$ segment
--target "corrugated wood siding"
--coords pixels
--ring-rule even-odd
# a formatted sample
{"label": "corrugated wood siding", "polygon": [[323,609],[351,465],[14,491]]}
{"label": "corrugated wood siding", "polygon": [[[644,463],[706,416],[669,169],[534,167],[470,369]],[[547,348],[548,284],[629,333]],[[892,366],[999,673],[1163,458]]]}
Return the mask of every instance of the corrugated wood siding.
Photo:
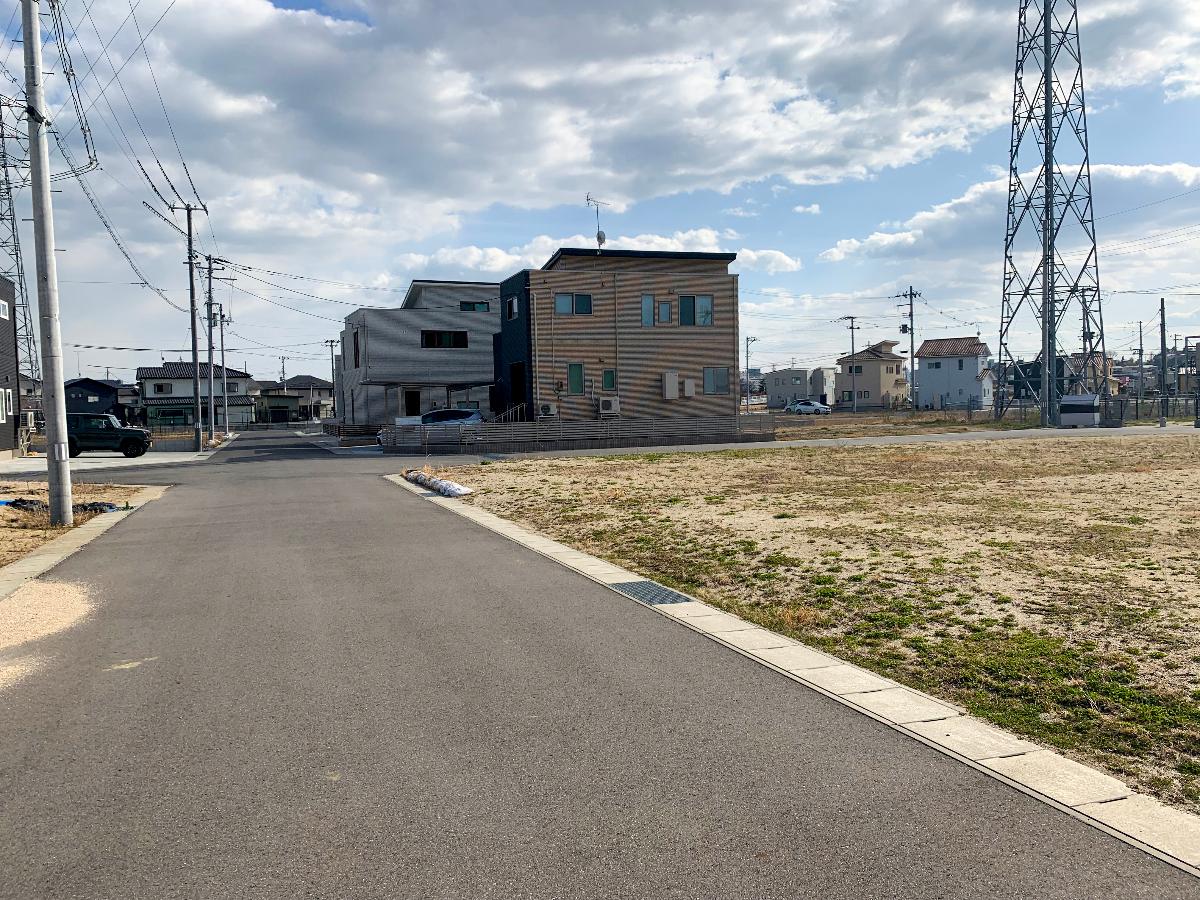
{"label": "corrugated wood siding", "polygon": [[[600,397],[619,396],[623,417],[719,416],[736,414],[738,402],[738,366],[737,279],[734,275],[678,272],[556,270],[530,272],[530,286],[535,314],[533,322],[535,403],[558,402],[561,418],[595,419]],[[682,294],[711,294],[714,299],[714,326],[678,326],[678,297]],[[555,316],[554,295],[561,292],[590,293],[594,299],[592,316]],[[644,293],[672,303],[671,325],[641,326],[641,298]],[[729,393],[725,396],[703,394],[703,368],[712,366],[729,369]],[[568,395],[568,363],[584,363],[585,394]],[[663,374],[669,370],[679,373],[679,399],[663,399]],[[617,391],[603,391],[603,369],[617,368]],[[696,397],[684,397],[684,379],[696,380]],[[556,393],[557,383],[562,382],[561,393]]]}

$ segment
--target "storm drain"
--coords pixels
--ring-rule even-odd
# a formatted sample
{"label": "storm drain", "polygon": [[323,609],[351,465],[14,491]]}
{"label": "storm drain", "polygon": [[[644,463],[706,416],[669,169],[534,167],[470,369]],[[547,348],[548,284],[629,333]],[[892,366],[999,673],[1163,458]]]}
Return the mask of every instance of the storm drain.
{"label": "storm drain", "polygon": [[662,605],[689,602],[692,598],[648,580],[639,580],[630,582],[607,585],[612,589],[640,602],[650,605]]}

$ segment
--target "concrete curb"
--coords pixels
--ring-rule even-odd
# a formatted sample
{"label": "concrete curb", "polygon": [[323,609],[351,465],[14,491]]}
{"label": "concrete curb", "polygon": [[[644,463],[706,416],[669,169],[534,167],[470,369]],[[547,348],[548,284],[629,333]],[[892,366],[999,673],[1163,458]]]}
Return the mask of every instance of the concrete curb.
{"label": "concrete curb", "polygon": [[679,596],[684,602],[649,603],[621,590],[622,586],[653,581],[531,531],[458,499],[447,498],[405,480],[402,475],[389,475],[384,478],[429,501],[528,548],[728,648],[901,733],[1194,876],[1200,877],[1200,817],[1166,806],[1148,796],[1135,793],[1121,781],[967,715],[964,710],[736,617],[698,600],[658,586],[661,591]]}
{"label": "concrete curb", "polygon": [[27,556],[0,569],[0,600],[5,599],[26,583],[40,576],[148,503],[161,497],[168,489],[164,486],[146,487],[129,500],[130,508],[98,515],[39,548]]}

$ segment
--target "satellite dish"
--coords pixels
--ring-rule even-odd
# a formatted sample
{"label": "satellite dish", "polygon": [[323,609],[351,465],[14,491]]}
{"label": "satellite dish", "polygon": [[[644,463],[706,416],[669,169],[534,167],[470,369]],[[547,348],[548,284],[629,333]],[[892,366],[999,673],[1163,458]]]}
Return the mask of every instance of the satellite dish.
{"label": "satellite dish", "polygon": [[603,247],[606,242],[606,235],[602,230],[598,230],[596,235],[596,239],[599,247]]}

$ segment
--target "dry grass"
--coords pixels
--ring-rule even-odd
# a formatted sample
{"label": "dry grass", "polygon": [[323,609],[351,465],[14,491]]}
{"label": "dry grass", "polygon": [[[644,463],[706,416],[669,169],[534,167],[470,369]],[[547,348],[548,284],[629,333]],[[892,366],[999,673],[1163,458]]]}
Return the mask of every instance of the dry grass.
{"label": "dry grass", "polygon": [[477,489],[472,502],[771,627],[957,703],[1008,728],[1102,767],[1178,806],[1200,810],[1200,436],[1126,437],[785,450],[516,461],[438,473]]}
{"label": "dry grass", "polygon": [[958,411],[919,411],[914,414],[904,411],[854,414],[837,413],[827,416],[795,415],[779,413],[776,418],[778,440],[794,440],[883,436],[934,433],[958,433],[974,431],[1003,430],[1038,427],[1037,413],[1029,413],[1024,421],[1014,412],[1002,422],[996,422],[990,413]]}
{"label": "dry grass", "polygon": [[[47,512],[24,512],[0,505],[0,567],[11,564],[70,529],[51,527]],[[76,483],[72,486],[74,503],[95,502],[109,502],[121,504],[143,489],[137,486]],[[48,500],[48,489],[44,482],[0,481],[0,500],[23,498]],[[77,526],[94,517],[94,513],[76,513],[74,519]]]}

